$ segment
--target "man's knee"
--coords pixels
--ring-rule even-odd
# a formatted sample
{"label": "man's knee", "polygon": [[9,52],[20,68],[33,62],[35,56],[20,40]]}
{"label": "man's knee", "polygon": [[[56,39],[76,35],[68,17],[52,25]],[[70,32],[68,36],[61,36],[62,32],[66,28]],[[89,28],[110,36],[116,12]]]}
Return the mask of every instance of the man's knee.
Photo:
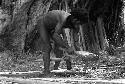
{"label": "man's knee", "polygon": [[63,51],[58,48],[60,47],[58,47],[54,49],[54,54],[55,52],[56,57],[60,58],[63,57]]}
{"label": "man's knee", "polygon": [[44,44],[44,46],[42,50],[44,52],[50,52],[52,48],[51,45],[47,44]]}

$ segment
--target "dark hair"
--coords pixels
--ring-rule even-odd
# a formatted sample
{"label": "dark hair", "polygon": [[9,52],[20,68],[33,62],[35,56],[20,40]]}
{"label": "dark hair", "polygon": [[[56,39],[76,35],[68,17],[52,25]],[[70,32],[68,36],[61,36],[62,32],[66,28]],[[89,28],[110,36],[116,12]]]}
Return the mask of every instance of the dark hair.
{"label": "dark hair", "polygon": [[[68,28],[75,28],[74,25],[75,23],[79,22],[79,24],[83,24],[88,22],[88,12],[82,9],[75,9],[71,11],[70,14],[72,14],[68,16],[65,22],[63,27]],[[74,21],[76,22],[73,22]]]}
{"label": "dark hair", "polygon": [[73,28],[72,18],[73,20],[73,18],[70,14],[66,19],[66,20],[63,26],[65,28]]}
{"label": "dark hair", "polygon": [[81,22],[81,24],[87,23],[88,21],[89,16],[87,15],[89,15],[87,10],[78,8],[77,9],[73,9],[70,13],[73,18],[75,18]]}

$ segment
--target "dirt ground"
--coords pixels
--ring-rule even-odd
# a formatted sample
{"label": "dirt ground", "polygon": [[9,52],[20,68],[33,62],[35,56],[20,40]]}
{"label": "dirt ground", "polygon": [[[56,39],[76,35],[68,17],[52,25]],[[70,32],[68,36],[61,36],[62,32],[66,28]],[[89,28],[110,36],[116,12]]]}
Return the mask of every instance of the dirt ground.
{"label": "dirt ground", "polygon": [[[1,54],[0,67],[0,83],[3,84],[42,84],[40,83],[45,84],[47,83],[52,84],[101,84],[124,84],[125,72],[125,66],[124,57],[123,55],[119,56],[111,56],[104,54],[102,56],[101,55],[99,60],[93,61],[84,62],[81,58],[77,59],[72,59],[72,65],[73,69],[71,71],[67,71],[66,68],[65,61],[63,61],[60,63],[59,70],[55,71],[52,71],[53,69],[54,61],[51,62],[51,64],[50,68],[52,72],[55,74],[51,77],[46,78],[38,76],[36,74],[41,74],[43,70],[43,62],[41,61],[42,62],[29,61],[28,59],[32,60],[37,57],[32,56],[26,57],[24,61],[24,57],[22,60],[18,60],[18,63],[14,63],[11,61],[9,56],[8,56],[4,53],[5,54]],[[85,68],[86,66],[86,70]],[[34,75],[35,73],[35,76]]]}

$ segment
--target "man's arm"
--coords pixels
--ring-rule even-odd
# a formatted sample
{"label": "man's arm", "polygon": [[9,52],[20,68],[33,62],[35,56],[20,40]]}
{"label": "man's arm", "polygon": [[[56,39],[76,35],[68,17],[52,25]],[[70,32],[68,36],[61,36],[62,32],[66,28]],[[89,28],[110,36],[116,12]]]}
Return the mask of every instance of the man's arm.
{"label": "man's arm", "polygon": [[54,33],[53,36],[53,40],[59,45],[64,48],[68,49],[69,47],[68,43],[64,40],[62,38],[58,33]]}
{"label": "man's arm", "polygon": [[62,38],[60,34],[61,34],[62,30],[61,28],[62,28],[61,24],[58,23],[55,29],[55,31],[52,37],[53,37],[53,40],[59,45],[64,48],[67,48],[68,50],[69,46],[68,43],[64,40]]}

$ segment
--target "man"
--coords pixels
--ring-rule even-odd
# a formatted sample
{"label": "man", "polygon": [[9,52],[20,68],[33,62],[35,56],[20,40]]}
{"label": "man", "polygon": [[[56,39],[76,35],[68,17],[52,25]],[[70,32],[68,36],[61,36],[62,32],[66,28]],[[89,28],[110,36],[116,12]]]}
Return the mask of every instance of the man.
{"label": "man", "polygon": [[[55,51],[56,57],[62,57],[63,55],[62,51],[59,50],[59,47],[65,48],[68,53],[73,53],[74,51],[68,44],[61,36],[60,34],[64,35],[64,32],[63,32],[65,28],[69,28],[75,30],[73,31],[78,30],[75,25],[79,24],[75,21],[77,21],[77,17],[81,19],[82,18],[86,20],[87,19],[88,19],[86,15],[86,13],[82,12],[81,16],[76,16],[79,15],[79,11],[75,12],[76,11],[72,12],[71,13],[71,14],[61,10],[53,10],[44,15],[40,18],[39,19],[35,27],[37,28],[40,35],[40,37],[37,41],[39,42],[36,45],[39,47],[42,52],[44,64],[44,74],[47,75],[50,73],[49,67],[50,65],[50,54],[51,48],[50,39],[53,39],[55,43],[56,49],[55,47]],[[67,65],[67,69],[71,70],[71,63],[69,59],[67,60],[66,61]],[[60,62],[55,62],[55,64],[54,69],[58,69],[59,63]],[[80,21],[85,23],[86,21],[82,20]]]}

